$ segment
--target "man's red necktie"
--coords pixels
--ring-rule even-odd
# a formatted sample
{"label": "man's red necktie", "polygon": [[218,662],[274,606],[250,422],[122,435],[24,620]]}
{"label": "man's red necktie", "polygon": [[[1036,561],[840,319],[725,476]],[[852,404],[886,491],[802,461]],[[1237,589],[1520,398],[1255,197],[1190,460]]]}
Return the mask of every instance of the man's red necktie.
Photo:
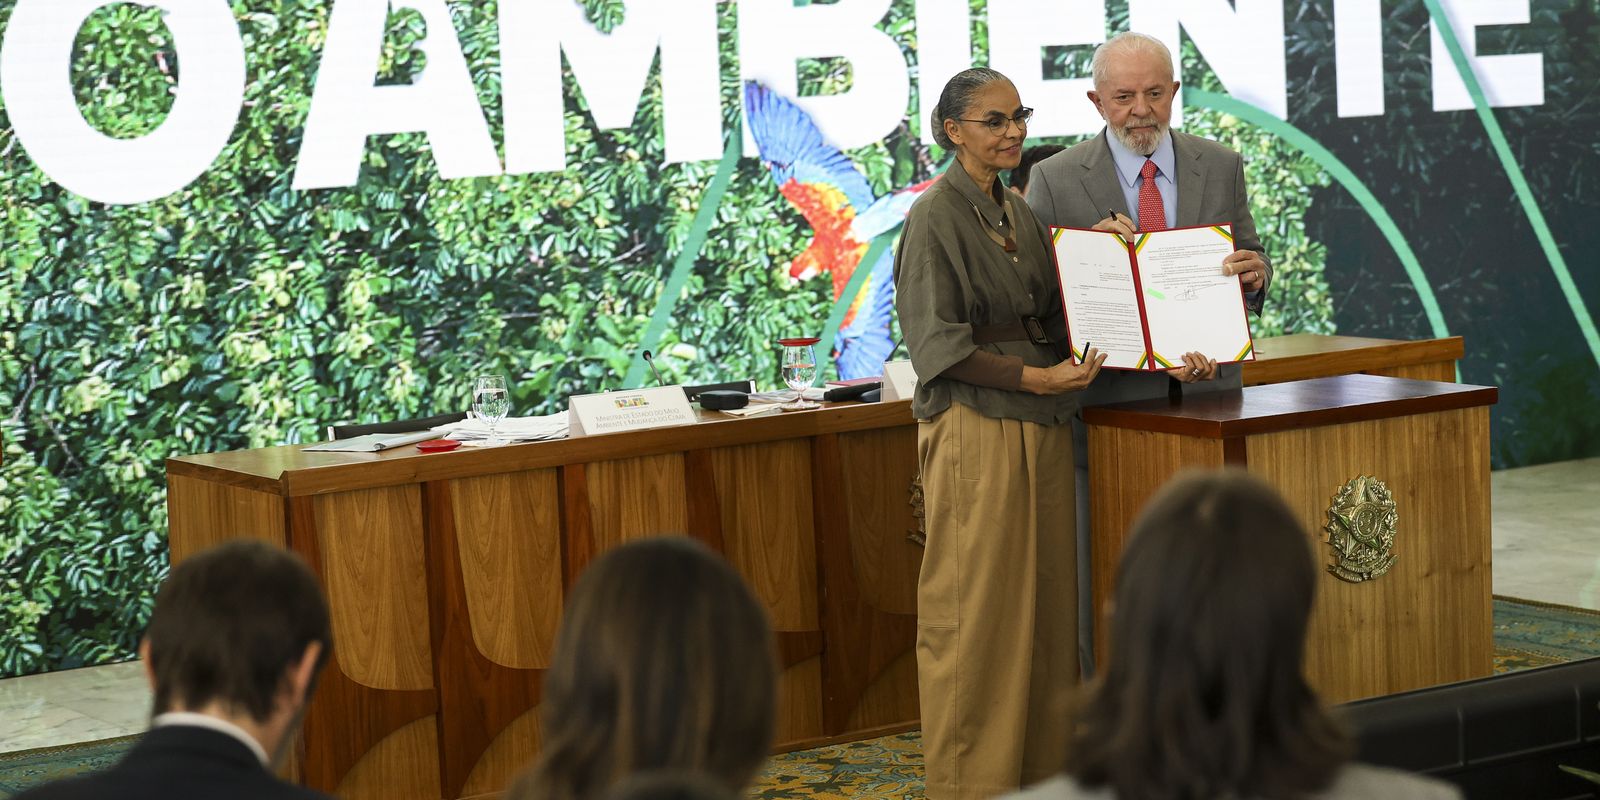
{"label": "man's red necktie", "polygon": [[1158,231],[1167,229],[1164,208],[1161,195],[1155,183],[1158,168],[1152,160],[1146,159],[1141,171],[1142,181],[1138,197],[1139,229],[1143,231]]}

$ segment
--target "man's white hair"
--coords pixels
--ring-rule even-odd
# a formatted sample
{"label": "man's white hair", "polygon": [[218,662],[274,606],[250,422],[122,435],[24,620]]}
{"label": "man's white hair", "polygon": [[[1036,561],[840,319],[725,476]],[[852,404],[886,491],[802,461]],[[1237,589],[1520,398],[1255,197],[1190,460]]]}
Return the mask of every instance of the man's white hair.
{"label": "man's white hair", "polygon": [[1112,37],[1097,47],[1093,55],[1092,64],[1092,73],[1094,84],[1097,90],[1106,81],[1108,69],[1107,62],[1110,57],[1121,53],[1136,54],[1155,54],[1165,63],[1169,79],[1175,79],[1174,63],[1170,52],[1166,45],[1158,39],[1147,34],[1127,30]]}

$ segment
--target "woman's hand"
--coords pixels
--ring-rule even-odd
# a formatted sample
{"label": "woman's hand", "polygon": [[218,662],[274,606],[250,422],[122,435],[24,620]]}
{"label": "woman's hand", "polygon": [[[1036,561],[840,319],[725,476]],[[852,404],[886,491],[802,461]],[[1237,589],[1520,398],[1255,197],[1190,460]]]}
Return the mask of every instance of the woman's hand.
{"label": "woman's hand", "polygon": [[1211,380],[1217,376],[1218,364],[1214,359],[1209,359],[1197,352],[1189,352],[1182,356],[1183,365],[1167,370],[1168,375],[1183,383],[1195,383],[1200,381]]}
{"label": "woman's hand", "polygon": [[1024,366],[1020,387],[1025,391],[1040,395],[1055,395],[1084,389],[1094,380],[1107,356],[1091,346],[1085,353],[1083,363],[1074,365],[1069,359],[1047,368]]}

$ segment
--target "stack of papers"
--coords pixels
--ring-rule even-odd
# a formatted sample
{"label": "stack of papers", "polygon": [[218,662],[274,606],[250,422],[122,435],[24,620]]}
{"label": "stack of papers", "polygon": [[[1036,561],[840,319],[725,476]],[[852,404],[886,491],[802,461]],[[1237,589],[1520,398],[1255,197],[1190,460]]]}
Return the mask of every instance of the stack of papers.
{"label": "stack of papers", "polygon": [[[751,393],[749,397],[750,404],[763,403],[789,403],[794,401],[795,394],[792,390],[784,389],[772,391]],[[823,400],[826,389],[819,387],[809,387],[803,390],[803,395],[806,400],[817,401]]]}
{"label": "stack of papers", "polygon": [[423,431],[395,434],[369,434],[303,448],[301,452],[376,452],[433,439],[437,436],[431,431]]}
{"label": "stack of papers", "polygon": [[749,417],[778,412],[781,404],[773,403],[753,403],[742,408],[736,409],[721,409],[720,413],[738,417]]}
{"label": "stack of papers", "polygon": [[[497,427],[498,437],[510,441],[536,441],[560,439],[568,437],[568,416],[565,412],[546,416],[509,417],[501,421]],[[488,440],[490,431],[488,423],[480,418],[470,416],[466,420],[437,427],[432,430],[437,435],[467,444],[482,443]]]}

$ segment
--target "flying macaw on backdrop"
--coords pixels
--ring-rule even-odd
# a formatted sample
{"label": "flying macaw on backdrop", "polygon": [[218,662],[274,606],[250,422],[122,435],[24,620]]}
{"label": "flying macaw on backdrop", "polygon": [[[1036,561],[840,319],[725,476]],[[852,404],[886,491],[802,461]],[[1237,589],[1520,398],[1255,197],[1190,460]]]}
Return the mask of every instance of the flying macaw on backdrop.
{"label": "flying macaw on backdrop", "polygon": [[[842,295],[874,238],[901,224],[909,207],[935,179],[876,197],[864,176],[844,154],[827,142],[808,114],[791,100],[756,82],[745,82],[743,94],[747,121],[761,157],[783,196],[802,214],[815,231],[810,246],[789,264],[788,275],[797,280],[808,280],[826,272],[831,278],[835,302]],[[893,306],[892,249],[885,249],[871,266],[868,279],[850,305],[835,339],[835,363],[841,380],[881,374],[884,361],[891,356],[895,343],[890,329]]]}

